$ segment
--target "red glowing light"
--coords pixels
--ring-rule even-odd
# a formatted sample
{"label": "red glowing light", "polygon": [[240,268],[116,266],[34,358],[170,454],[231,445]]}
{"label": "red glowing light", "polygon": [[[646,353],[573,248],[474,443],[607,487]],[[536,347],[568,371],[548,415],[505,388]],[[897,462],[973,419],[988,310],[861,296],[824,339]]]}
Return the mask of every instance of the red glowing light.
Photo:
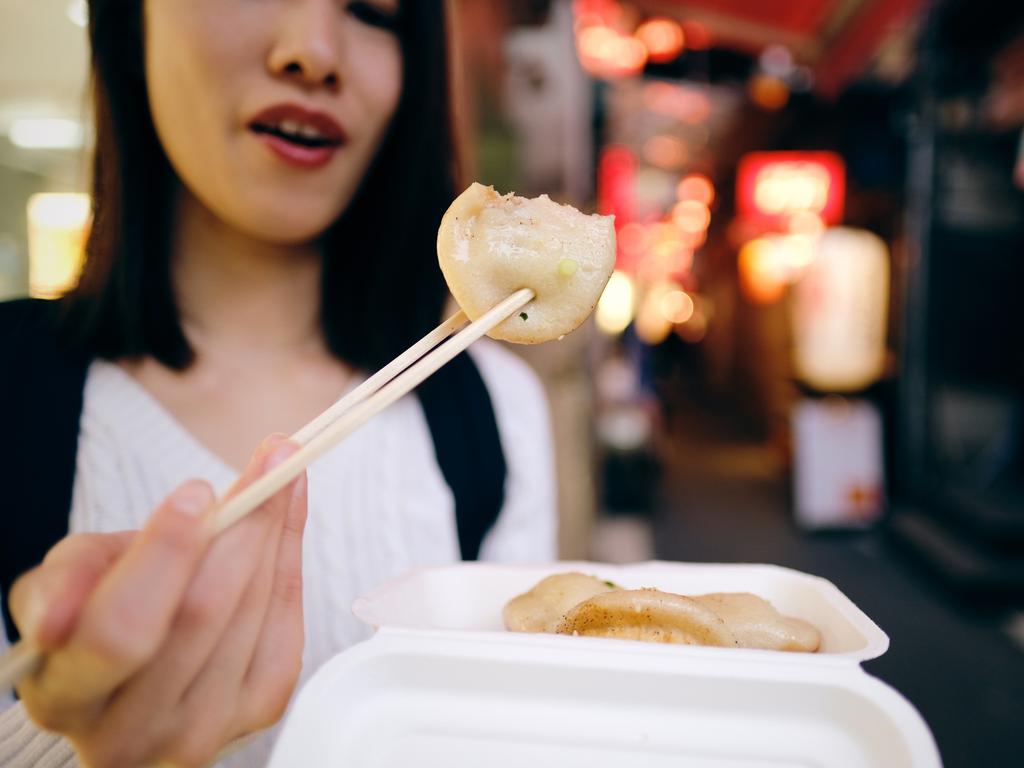
{"label": "red glowing light", "polygon": [[621,8],[615,0],[573,0],[573,11],[577,21],[581,26],[604,25],[612,25],[621,12]]}
{"label": "red glowing light", "polygon": [[691,21],[682,23],[686,44],[691,50],[704,50],[710,48],[712,43],[712,39],[711,34],[707,27],[700,23]]}
{"label": "red glowing light", "polygon": [[785,229],[793,216],[805,213],[815,214],[827,224],[837,224],[842,218],[845,190],[845,170],[842,158],[833,152],[764,152],[747,154],[740,162],[737,181],[737,207],[740,214],[767,228]]}
{"label": "red glowing light", "polygon": [[[634,219],[636,158],[628,148],[620,145],[610,145],[603,150],[598,163],[597,176],[597,194],[598,210],[605,215],[611,214],[616,216],[615,223],[617,230],[621,230]],[[620,238],[618,242],[618,260],[625,265],[631,264],[637,254],[627,253]]]}

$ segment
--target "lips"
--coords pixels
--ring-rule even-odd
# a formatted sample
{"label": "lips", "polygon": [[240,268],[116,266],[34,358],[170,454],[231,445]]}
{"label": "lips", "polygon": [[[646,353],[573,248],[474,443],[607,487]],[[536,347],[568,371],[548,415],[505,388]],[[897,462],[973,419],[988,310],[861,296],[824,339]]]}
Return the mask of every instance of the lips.
{"label": "lips", "polygon": [[304,168],[318,168],[329,162],[337,150],[348,140],[344,130],[336,120],[326,113],[306,109],[295,104],[282,104],[270,108],[260,113],[249,122],[249,130],[281,159],[292,165]]}

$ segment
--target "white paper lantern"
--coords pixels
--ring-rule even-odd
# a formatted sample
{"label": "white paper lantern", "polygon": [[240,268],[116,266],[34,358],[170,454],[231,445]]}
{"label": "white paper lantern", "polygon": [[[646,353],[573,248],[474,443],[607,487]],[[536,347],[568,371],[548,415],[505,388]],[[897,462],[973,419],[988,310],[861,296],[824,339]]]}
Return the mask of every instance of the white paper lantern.
{"label": "white paper lantern", "polygon": [[862,390],[882,376],[885,362],[887,318],[889,295],[889,253],[884,242],[869,231],[834,227],[818,238],[814,258],[795,287],[793,299],[794,364],[797,378],[820,391],[841,393]]}

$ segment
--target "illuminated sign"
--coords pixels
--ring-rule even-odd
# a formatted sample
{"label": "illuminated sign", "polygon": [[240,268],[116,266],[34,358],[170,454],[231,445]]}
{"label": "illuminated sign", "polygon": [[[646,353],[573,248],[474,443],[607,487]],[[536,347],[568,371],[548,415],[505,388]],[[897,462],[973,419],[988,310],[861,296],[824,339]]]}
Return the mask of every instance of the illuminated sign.
{"label": "illuminated sign", "polygon": [[737,207],[740,214],[770,228],[786,228],[793,217],[810,214],[817,216],[827,224],[837,224],[842,218],[845,193],[845,174],[843,161],[837,154],[829,152],[765,152],[748,154],[740,162],[737,183]]}

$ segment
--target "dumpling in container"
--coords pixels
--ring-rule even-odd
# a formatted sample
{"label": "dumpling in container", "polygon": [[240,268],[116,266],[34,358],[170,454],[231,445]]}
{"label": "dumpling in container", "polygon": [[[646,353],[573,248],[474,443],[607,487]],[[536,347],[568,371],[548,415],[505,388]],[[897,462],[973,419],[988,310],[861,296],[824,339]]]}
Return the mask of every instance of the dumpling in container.
{"label": "dumpling in container", "polygon": [[727,625],[716,613],[692,598],[652,589],[620,590],[599,595],[578,605],[567,613],[556,629],[559,634],[638,640],[654,642],[725,647],[738,647],[737,639]]}
{"label": "dumpling in container", "polygon": [[519,632],[540,632],[553,633],[567,612],[575,606],[597,595],[617,589],[614,584],[583,573],[571,572],[549,576],[538,583],[529,591],[513,599],[506,604],[503,614],[505,626],[509,630]]}
{"label": "dumpling in container", "polygon": [[714,593],[694,597],[694,599],[717,614],[730,628],[742,648],[784,651],[816,652],[820,645],[820,633],[814,626],[802,620],[781,615],[768,601],[749,593]]}
{"label": "dumpling in container", "polygon": [[680,644],[814,653],[821,645],[820,631],[808,622],[781,614],[766,600],[750,593],[714,593],[696,596],[685,596],[653,589],[624,590],[611,583],[580,573],[565,573],[547,577],[528,592],[513,599],[505,607],[505,624],[508,629],[523,632],[551,632],[562,634]]}

